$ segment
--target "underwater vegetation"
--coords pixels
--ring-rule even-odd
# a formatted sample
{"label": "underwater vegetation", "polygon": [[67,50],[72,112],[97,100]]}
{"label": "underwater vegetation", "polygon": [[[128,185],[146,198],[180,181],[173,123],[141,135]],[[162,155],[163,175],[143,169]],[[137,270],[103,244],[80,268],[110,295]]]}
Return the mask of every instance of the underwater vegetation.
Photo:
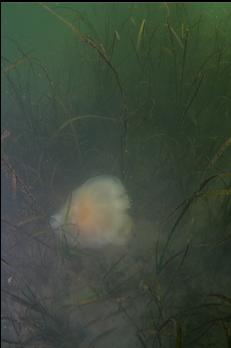
{"label": "underwater vegetation", "polygon": [[17,4],[3,3],[2,8],[2,123],[1,138],[2,234],[2,311],[2,347],[58,348],[115,347],[177,348],[186,347],[231,347],[231,279],[230,275],[231,213],[231,4],[137,3],[45,3]]}

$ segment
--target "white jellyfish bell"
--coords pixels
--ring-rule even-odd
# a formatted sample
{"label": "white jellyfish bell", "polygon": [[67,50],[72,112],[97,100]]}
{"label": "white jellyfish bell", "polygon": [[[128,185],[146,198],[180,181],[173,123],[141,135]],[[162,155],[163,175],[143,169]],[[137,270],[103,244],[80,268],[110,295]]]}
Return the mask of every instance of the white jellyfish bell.
{"label": "white jellyfish bell", "polygon": [[85,248],[100,248],[107,245],[125,245],[131,234],[132,220],[128,213],[130,206],[129,198],[120,180],[111,176],[99,176],[88,180],[81,186],[73,192],[64,206],[59,212],[51,217],[50,223],[54,231],[61,235],[65,235],[66,240],[72,245],[78,245]]}

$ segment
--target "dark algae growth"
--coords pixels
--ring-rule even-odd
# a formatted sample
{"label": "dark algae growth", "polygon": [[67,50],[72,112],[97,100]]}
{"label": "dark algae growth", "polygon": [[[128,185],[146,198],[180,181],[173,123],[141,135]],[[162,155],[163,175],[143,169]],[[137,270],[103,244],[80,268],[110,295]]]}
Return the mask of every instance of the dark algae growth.
{"label": "dark algae growth", "polygon": [[73,2],[45,3],[5,3],[1,4],[2,33],[1,98],[1,199],[1,248],[2,286],[1,338],[3,348],[209,348],[231,348],[231,67],[231,5],[227,3],[82,3]]}

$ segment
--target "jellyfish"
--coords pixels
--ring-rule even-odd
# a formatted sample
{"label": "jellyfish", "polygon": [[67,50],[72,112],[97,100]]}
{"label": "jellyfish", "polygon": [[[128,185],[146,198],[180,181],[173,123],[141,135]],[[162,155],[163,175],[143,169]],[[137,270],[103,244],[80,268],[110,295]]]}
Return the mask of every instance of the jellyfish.
{"label": "jellyfish", "polygon": [[84,248],[100,248],[110,244],[111,245],[124,246],[128,241],[131,235],[132,225],[132,220],[129,214],[130,202],[126,190],[119,179],[112,176],[103,175],[89,179],[81,186],[77,190],[73,191],[62,208],[56,214],[51,217],[50,222],[52,229],[60,236],[65,236],[66,240],[72,245],[78,245]]}

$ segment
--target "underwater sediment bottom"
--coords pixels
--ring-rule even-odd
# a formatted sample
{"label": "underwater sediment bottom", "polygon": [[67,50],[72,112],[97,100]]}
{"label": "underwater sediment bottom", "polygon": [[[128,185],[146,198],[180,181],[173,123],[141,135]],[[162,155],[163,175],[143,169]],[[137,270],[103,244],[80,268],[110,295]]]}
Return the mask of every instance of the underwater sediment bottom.
{"label": "underwater sediment bottom", "polygon": [[[13,315],[20,340],[30,347],[110,347],[140,347],[142,334],[140,330],[145,326],[145,317],[148,303],[150,299],[145,292],[143,284],[145,274],[147,274],[148,263],[140,257],[143,253],[141,242],[134,238],[128,247],[108,246],[99,250],[81,249],[62,244],[59,239],[54,239],[57,244],[54,249],[47,248],[45,252],[33,239],[29,240],[25,237],[18,246],[21,251],[14,256],[18,272],[12,273],[10,269],[2,275],[5,292],[4,297],[3,316],[7,318]],[[18,337],[6,318],[4,322],[3,336],[12,341],[17,341]],[[30,260],[37,261],[30,264]],[[3,342],[7,348],[9,344]]]}
{"label": "underwater sediment bottom", "polygon": [[[12,264],[5,266],[2,275],[2,282],[4,291],[2,313],[2,323],[3,347],[8,348],[9,344],[3,341],[20,342],[29,347],[43,348],[102,347],[148,347],[179,347],[178,341],[182,340],[185,347],[197,347],[197,337],[207,329],[207,325],[222,320],[226,324],[230,315],[227,299],[219,297],[220,290],[231,281],[225,268],[219,273],[212,267],[211,258],[207,260],[205,253],[198,253],[198,248],[185,248],[184,240],[178,244],[180,252],[166,257],[161,271],[156,268],[156,257],[158,249],[162,250],[166,239],[164,235],[160,238],[157,225],[152,222],[135,220],[133,237],[128,245],[123,247],[111,246],[95,250],[70,246],[56,238],[52,230],[47,230],[42,244],[26,234],[16,231],[12,235],[12,226],[5,226],[5,232],[2,239],[4,250],[7,250],[7,260],[12,260]],[[217,343],[215,347],[226,346],[226,337],[221,326],[215,325],[209,340]],[[213,250],[214,263],[219,255]],[[33,224],[29,224],[28,231],[33,230]],[[205,347],[208,340],[205,336]],[[44,225],[40,228],[44,233]],[[39,237],[39,232],[33,236]],[[209,279],[205,275],[211,275]]]}

